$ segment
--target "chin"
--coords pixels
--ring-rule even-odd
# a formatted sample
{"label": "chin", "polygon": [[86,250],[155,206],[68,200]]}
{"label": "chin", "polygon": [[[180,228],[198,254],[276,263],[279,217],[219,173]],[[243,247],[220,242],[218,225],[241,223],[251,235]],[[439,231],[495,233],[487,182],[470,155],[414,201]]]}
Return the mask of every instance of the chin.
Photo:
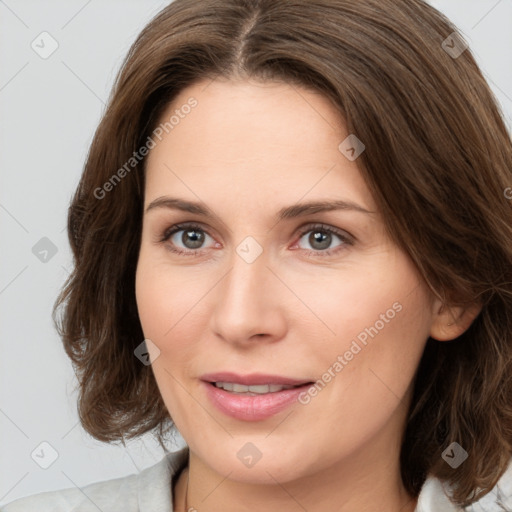
{"label": "chin", "polygon": [[[249,484],[270,484],[275,485],[276,481],[282,483],[300,478],[307,472],[306,462],[300,449],[296,456],[289,454],[287,458],[283,458],[282,450],[275,447],[263,447],[264,442],[261,437],[255,437],[254,441],[242,441],[236,437],[234,441],[235,448],[228,447],[220,448],[220,454],[208,452],[208,458],[203,460],[219,474],[227,476],[230,480]],[[298,448],[301,443],[297,443]],[[260,449],[255,448],[260,445]]]}

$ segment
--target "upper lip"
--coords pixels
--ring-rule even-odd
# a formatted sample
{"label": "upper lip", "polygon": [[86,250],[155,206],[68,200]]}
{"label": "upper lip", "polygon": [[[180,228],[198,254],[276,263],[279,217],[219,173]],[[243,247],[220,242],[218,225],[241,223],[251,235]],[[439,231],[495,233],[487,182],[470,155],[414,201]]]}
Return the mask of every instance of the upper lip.
{"label": "upper lip", "polygon": [[216,373],[213,373],[202,375],[201,380],[209,382],[222,382],[237,383],[249,386],[252,385],[274,384],[296,386],[312,382],[311,380],[303,379],[297,379],[276,375],[255,373],[244,375],[240,375],[230,372],[220,372]]}

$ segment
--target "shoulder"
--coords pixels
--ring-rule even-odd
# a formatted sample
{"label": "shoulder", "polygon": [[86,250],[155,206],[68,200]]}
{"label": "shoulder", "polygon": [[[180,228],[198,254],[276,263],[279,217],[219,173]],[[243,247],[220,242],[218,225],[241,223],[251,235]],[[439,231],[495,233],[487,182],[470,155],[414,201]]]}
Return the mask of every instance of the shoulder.
{"label": "shoulder", "polygon": [[439,479],[429,476],[426,480],[421,489],[418,499],[417,506],[414,512],[436,512],[440,511],[447,512],[459,512],[464,510],[457,506],[450,501],[447,490]]}
{"label": "shoulder", "polygon": [[506,510],[512,511],[512,460],[511,458],[508,468],[502,476],[494,488],[477,501],[470,505],[464,508],[459,507],[452,502],[449,497],[452,493],[451,487],[445,482],[431,476],[428,477],[422,487],[415,512],[437,512],[441,511],[446,512],[502,512]]}
{"label": "shoulder", "polygon": [[60,490],[40,493],[16,500],[0,508],[0,512],[27,512],[36,510],[40,512],[99,512],[128,512],[163,511],[167,512],[172,509],[172,479],[177,472],[184,467],[188,459],[188,448],[184,448],[177,452],[168,453],[161,461],[137,474],[133,474],[123,477],[89,484],[81,488],[68,488]]}
{"label": "shoulder", "polygon": [[84,512],[103,510],[115,512],[123,510],[129,511],[136,510],[136,480],[138,475],[130,475],[125,477],[90,484],[80,488],[72,488],[40,493],[19,499],[2,507],[0,512],[27,512],[32,510],[42,512],[50,511],[59,512],[69,512],[77,510]]}

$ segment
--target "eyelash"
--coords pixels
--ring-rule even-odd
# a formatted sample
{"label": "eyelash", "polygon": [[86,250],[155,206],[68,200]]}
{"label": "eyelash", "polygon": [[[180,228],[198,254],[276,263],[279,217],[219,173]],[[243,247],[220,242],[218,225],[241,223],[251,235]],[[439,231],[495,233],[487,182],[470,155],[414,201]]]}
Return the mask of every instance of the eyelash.
{"label": "eyelash", "polygon": [[[321,257],[329,256],[343,249],[347,245],[353,245],[354,242],[352,237],[342,231],[327,225],[321,224],[314,224],[303,227],[298,234],[300,240],[306,233],[314,231],[319,231],[337,236],[343,243],[343,244],[334,248],[325,250],[306,250],[307,253],[315,256],[322,255]],[[169,240],[175,233],[186,230],[193,231],[199,231],[211,236],[207,231],[198,224],[194,223],[183,223],[176,224],[171,227],[166,229],[162,235],[157,241],[163,244]],[[179,255],[192,256],[201,256],[204,249],[191,250],[184,250],[171,246],[167,246],[170,251]]]}

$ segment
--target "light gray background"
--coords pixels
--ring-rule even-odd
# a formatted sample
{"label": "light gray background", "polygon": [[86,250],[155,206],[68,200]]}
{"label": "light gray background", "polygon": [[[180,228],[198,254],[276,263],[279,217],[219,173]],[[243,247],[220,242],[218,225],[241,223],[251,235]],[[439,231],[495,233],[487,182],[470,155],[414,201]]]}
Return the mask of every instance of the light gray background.
{"label": "light gray background", "polygon": [[[158,462],[163,455],[157,444],[149,437],[130,443],[127,448],[99,443],[86,434],[77,421],[73,371],[51,322],[51,307],[72,263],[65,228],[68,203],[78,182],[89,144],[104,108],[114,77],[127,50],[145,24],[169,2],[153,0],[64,0],[58,1],[0,0],[0,170],[0,234],[1,238],[0,293],[1,354],[0,361],[0,504],[37,492],[74,486],[130,474]],[[503,109],[508,129],[512,131],[512,0],[439,0],[431,2],[446,14],[461,28]],[[60,455],[48,469],[41,469],[30,455],[44,440],[50,444]],[[48,31],[60,46],[48,59],[42,59],[30,46],[43,31]],[[56,246],[57,252],[44,263],[31,250],[45,236]],[[51,450],[38,448],[39,462],[51,456]]]}

